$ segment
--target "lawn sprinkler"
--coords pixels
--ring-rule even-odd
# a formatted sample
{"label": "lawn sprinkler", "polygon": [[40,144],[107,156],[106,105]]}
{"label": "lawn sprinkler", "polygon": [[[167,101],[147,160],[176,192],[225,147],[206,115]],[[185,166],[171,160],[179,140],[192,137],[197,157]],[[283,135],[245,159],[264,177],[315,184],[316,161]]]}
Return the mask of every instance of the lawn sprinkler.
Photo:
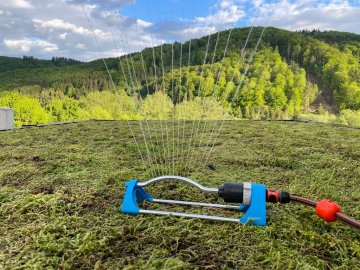
{"label": "lawn sprinkler", "polygon": [[[211,220],[223,221],[262,226],[266,225],[266,202],[277,203],[286,203],[293,202],[298,203],[315,208],[317,215],[326,221],[331,222],[339,220],[360,230],[360,222],[341,213],[339,205],[329,200],[322,200],[317,202],[297,196],[291,195],[287,192],[267,189],[265,185],[246,182],[240,183],[233,183],[227,182],[218,188],[205,187],[191,179],[179,176],[160,176],[141,183],[137,180],[131,180],[125,183],[126,189],[122,204],[120,210],[122,213],[135,215],[140,214],[171,215],[179,217],[197,218]],[[158,199],[154,198],[144,190],[144,187],[163,181],[175,181],[185,183],[197,188],[203,192],[213,194],[221,198],[227,203],[235,203],[238,205],[232,204],[218,204],[199,202],[172,200]],[[245,214],[240,218],[232,218],[217,216],[155,210],[141,209],[138,204],[145,201],[156,203],[219,208],[243,212]]]}

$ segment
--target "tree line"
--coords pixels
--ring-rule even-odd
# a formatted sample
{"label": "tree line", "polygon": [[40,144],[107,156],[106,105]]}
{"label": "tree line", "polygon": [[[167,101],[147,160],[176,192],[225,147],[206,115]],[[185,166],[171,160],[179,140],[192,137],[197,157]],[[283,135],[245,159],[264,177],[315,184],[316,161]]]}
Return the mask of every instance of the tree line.
{"label": "tree line", "polygon": [[[8,71],[0,71],[0,89],[14,91],[20,94],[16,99],[33,98],[38,100],[41,107],[49,117],[47,121],[58,121],[75,119],[96,118],[96,114],[113,119],[135,119],[143,117],[141,105],[153,95],[160,92],[166,95],[166,99],[176,108],[189,108],[195,104],[199,111],[205,110],[201,106],[215,102],[229,117],[257,119],[289,119],[304,114],[315,113],[324,114],[324,108],[330,108],[336,113],[346,110],[360,111],[360,40],[358,35],[348,33],[311,31],[291,32],[274,28],[267,28],[255,57],[249,62],[262,28],[242,28],[224,31],[205,37],[181,43],[167,44],[153,48],[148,48],[139,53],[106,59],[112,80],[104,68],[102,61],[98,60],[88,63],[82,63],[66,58],[52,58],[51,67],[25,68]],[[106,93],[120,94],[123,100],[133,100],[132,110],[126,110],[122,116],[109,112],[105,105],[99,106],[90,100],[96,94],[100,100],[106,99]],[[36,62],[41,60],[26,57],[23,61]],[[12,59],[15,68],[19,64],[16,59]],[[7,60],[0,57],[0,62]],[[250,37],[246,45],[246,37]],[[95,109],[89,104],[94,104]]]}

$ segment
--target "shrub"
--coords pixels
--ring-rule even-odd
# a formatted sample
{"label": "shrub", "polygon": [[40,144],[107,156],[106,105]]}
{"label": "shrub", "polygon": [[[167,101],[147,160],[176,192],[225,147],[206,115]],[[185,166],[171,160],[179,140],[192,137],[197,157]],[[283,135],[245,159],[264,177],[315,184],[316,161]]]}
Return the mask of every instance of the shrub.
{"label": "shrub", "polygon": [[16,92],[10,93],[4,93],[0,99],[0,106],[13,108],[15,115],[15,126],[21,126],[25,124],[30,124],[47,123],[51,118],[47,113],[41,106],[38,100],[29,96],[22,96]]}
{"label": "shrub", "polygon": [[144,101],[141,102],[140,111],[140,115],[145,118],[147,119],[154,120],[161,120],[170,119],[172,114],[173,106],[171,99],[165,94],[159,91],[155,93],[146,97]]}
{"label": "shrub", "polygon": [[358,127],[360,127],[360,110],[356,111],[353,111],[348,109],[346,110],[342,110],[338,119],[340,123],[347,125]]}
{"label": "shrub", "polygon": [[81,105],[90,115],[90,118],[103,119],[110,120],[108,119],[125,120],[132,120],[139,119],[139,115],[137,113],[137,109],[138,103],[137,99],[130,97],[125,93],[121,92],[117,94],[107,91],[101,92],[93,92],[88,94],[87,96],[80,99]]}
{"label": "shrub", "polygon": [[308,120],[316,122],[325,123],[336,123],[338,120],[335,114],[330,114],[327,112],[326,112],[321,115],[315,114],[301,114],[299,115],[299,119]]}
{"label": "shrub", "polygon": [[81,108],[78,101],[73,99],[67,98],[63,98],[65,99],[53,99],[50,103],[45,106],[46,111],[48,112],[51,117],[51,121],[57,122],[61,122],[75,120],[81,120],[88,119],[90,114],[85,111],[85,110]]}
{"label": "shrub", "polygon": [[197,97],[190,101],[185,101],[181,103],[176,106],[175,117],[178,119],[185,119],[189,120],[202,119],[213,120],[228,119],[233,118],[229,114],[228,110],[215,98],[209,97],[203,98]]}

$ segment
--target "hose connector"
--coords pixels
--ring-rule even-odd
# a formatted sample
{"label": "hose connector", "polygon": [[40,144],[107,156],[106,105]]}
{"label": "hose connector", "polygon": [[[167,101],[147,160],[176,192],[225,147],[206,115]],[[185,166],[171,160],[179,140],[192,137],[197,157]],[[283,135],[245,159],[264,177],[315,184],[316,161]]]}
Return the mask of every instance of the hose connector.
{"label": "hose connector", "polygon": [[280,191],[281,192],[267,189],[266,192],[266,200],[267,202],[278,203],[289,203],[290,201],[290,195],[288,192]]}
{"label": "hose connector", "polygon": [[326,199],[318,202],[315,208],[317,215],[321,218],[328,222],[334,222],[336,219],[336,215],[341,209],[339,205],[334,202],[330,200],[326,200]]}

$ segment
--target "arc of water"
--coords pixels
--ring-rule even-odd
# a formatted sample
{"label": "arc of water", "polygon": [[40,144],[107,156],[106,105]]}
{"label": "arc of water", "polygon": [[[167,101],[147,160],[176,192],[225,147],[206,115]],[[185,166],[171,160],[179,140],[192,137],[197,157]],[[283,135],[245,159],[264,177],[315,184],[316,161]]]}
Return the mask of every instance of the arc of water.
{"label": "arc of water", "polygon": [[[181,152],[182,160],[180,166],[180,167],[183,172],[185,172],[185,170],[184,170],[187,160],[185,157],[186,150],[185,135],[185,130],[186,118],[187,117],[183,116],[182,139],[182,148]],[[191,55],[191,51],[192,37],[189,41],[188,52],[187,75],[186,78],[186,84],[185,89],[186,87],[186,94],[183,96],[186,98],[183,101],[185,100],[186,102],[189,97],[189,85],[190,67]],[[192,21],[191,24],[191,28],[190,32],[192,32],[194,25],[194,21]],[[191,133],[193,133],[195,121],[193,121],[193,123]],[[180,82],[180,87],[182,86]]]}
{"label": "arc of water", "polygon": [[[81,4],[83,13],[87,20],[89,27],[91,30],[95,41],[98,46],[101,47],[101,45],[96,35],[96,33],[93,27],[92,27],[90,19],[88,15],[85,10],[84,6],[82,5]],[[127,123],[132,135],[137,149],[140,155],[143,165],[146,166],[146,163],[141,151],[135,135],[131,126],[128,120],[127,119]],[[102,59],[106,69],[111,81],[114,88],[115,93],[117,93],[115,84],[112,77],[110,72],[109,71],[107,64],[104,58],[102,56]],[[156,175],[152,172],[154,171],[150,171],[151,175]],[[120,101],[121,103],[121,98]],[[122,103],[121,106],[122,108]]]}
{"label": "arc of water", "polygon": [[[170,148],[169,133],[168,122],[169,121],[165,120],[166,138],[167,145],[166,148],[166,156],[165,161],[166,159],[169,163],[170,161],[171,154],[170,152]],[[166,95],[165,73],[164,69],[163,52],[163,43],[161,46],[161,61],[163,76],[163,86],[164,92]],[[171,169],[171,164],[169,164],[169,171],[166,171],[170,173]]]}
{"label": "arc of water", "polygon": [[[143,58],[142,49],[143,48],[140,48],[140,52],[142,63],[143,68],[145,76],[146,82],[148,81],[147,75]],[[164,135],[162,124],[161,120],[160,122],[161,126],[161,139],[163,147],[163,151],[166,151],[165,150]],[[164,160],[165,166],[166,167],[161,169],[163,169],[163,172],[167,173],[166,168],[167,158],[165,158],[165,152],[164,153],[164,157],[162,159],[160,155],[159,159],[160,161]],[[153,128],[155,131],[155,133],[157,145],[159,145],[158,140],[156,133],[157,128],[156,127],[154,120],[153,123]],[[137,24],[136,25],[136,30],[137,38],[140,39]],[[163,63],[162,63],[163,77],[163,85],[164,83],[164,70]],[[133,9],[134,17],[135,18],[137,18],[135,14],[135,12]],[[149,95],[149,89],[147,85],[147,92]],[[152,39],[152,44],[154,47],[153,41],[153,37],[151,37]],[[162,52],[162,43],[161,45],[161,54]],[[168,133],[167,128],[166,129],[166,133]],[[154,50],[153,52],[153,58],[154,56]],[[155,65],[155,59],[153,59]],[[161,57],[161,62],[162,62],[162,58]],[[148,122],[147,120],[147,124],[148,126]]]}
{"label": "arc of water", "polygon": [[[155,121],[150,121],[153,125],[153,127],[155,135],[155,143],[151,143],[152,151],[156,165],[159,169],[158,170],[159,174],[163,174],[164,172],[164,168],[158,164],[158,162],[162,162],[162,158],[160,153],[158,156],[157,151],[155,144],[160,146],[159,141],[157,134],[157,129]],[[151,129],[149,125],[149,121],[146,117],[145,120],[149,136],[152,141]],[[150,38],[152,38],[153,54],[154,70],[156,71],[156,62],[154,52],[154,48],[153,37]],[[162,136],[161,140],[164,148],[163,131],[163,129],[161,125]],[[138,81],[136,75],[135,69],[133,67],[134,73],[134,78],[135,76],[137,83]],[[131,54],[129,56],[131,61],[130,62],[133,66],[133,62]],[[128,45],[128,41],[127,36],[126,39]],[[142,62],[143,68],[144,66],[144,62]],[[147,76],[146,71],[145,72],[145,76]],[[155,83],[156,87],[157,87],[157,82]],[[139,40],[139,36],[137,31],[138,38]],[[141,96],[140,94],[140,98],[141,100]],[[157,81],[157,76],[156,79]]]}
{"label": "arc of water", "polygon": [[[201,152],[200,148],[203,142],[204,133],[206,132],[206,128],[208,121],[209,114],[209,110],[208,110],[205,117],[204,122],[203,128],[201,132],[200,140],[199,141],[199,153],[194,159],[194,164],[196,164],[198,160],[201,156]],[[227,39],[224,50],[223,57],[221,62],[221,66],[222,66],[225,59],[227,50],[229,43],[232,31],[232,29],[230,29],[228,34]],[[216,52],[216,46],[215,48],[212,61],[210,68],[211,71]],[[214,89],[216,89],[218,81],[218,79],[214,85],[211,96],[214,96]],[[204,149],[205,152],[206,148],[206,146]],[[221,70],[217,71],[220,72]],[[219,31],[218,34],[220,33]]]}
{"label": "arc of water", "polygon": [[[214,95],[217,87],[220,73],[222,70],[223,64],[226,54],[229,43],[229,39],[231,34],[232,29],[231,29],[228,36],[227,42],[225,47],[224,54],[223,58],[221,62],[220,68],[218,71],[217,75],[217,79],[212,91],[212,95]],[[215,131],[215,127],[217,126],[218,122],[218,120],[217,119],[214,123],[212,128],[210,132],[209,138],[205,146],[202,157],[201,158],[200,163],[202,163],[208,147],[211,141],[213,134]],[[244,55],[245,49],[246,48],[253,29],[253,27],[251,27],[246,39],[245,43],[240,52],[238,64],[240,65],[242,59]],[[230,81],[232,82],[234,78],[235,74],[237,68],[235,68]]]}
{"label": "arc of water", "polygon": [[[218,31],[216,40],[214,48],[213,53],[212,59],[210,65],[210,73],[212,70],[212,68],[215,58],[218,44],[220,35],[220,31]],[[206,127],[206,119],[205,119],[204,126],[201,133],[200,132],[201,136],[199,142],[199,152],[201,146],[202,140]],[[190,151],[191,155],[189,156],[193,157],[194,160],[196,156],[196,152],[195,154],[193,150],[191,153],[191,149],[195,147],[195,142],[194,140],[191,148],[191,144],[190,142],[188,151]],[[201,121],[201,117],[198,121],[196,129],[196,134],[195,138],[198,135]],[[187,160],[185,164],[184,171],[186,171],[188,161],[192,159],[187,157]],[[222,17],[220,24],[222,24],[223,23],[225,14],[223,14]],[[207,81],[207,84],[205,90],[206,91],[208,87],[209,81]],[[206,54],[204,59],[205,61],[206,59]],[[202,75],[200,79],[201,81],[202,77]],[[206,114],[205,118],[207,117],[207,115]],[[213,26],[213,22],[212,20],[212,24]],[[209,45],[209,44],[210,43],[206,44]],[[213,21],[213,16],[212,19]],[[200,86],[201,88],[201,83]]]}
{"label": "arc of water", "polygon": [[[198,118],[197,125],[196,129],[195,127],[195,123],[196,121],[194,118],[192,125],[190,136],[190,138],[188,146],[188,150],[186,156],[185,162],[184,171],[186,171],[188,162],[190,160],[189,156],[191,152],[192,147],[196,146],[195,145],[195,140],[193,139],[197,136],[199,129],[200,122],[201,120],[201,115],[199,120]],[[198,88],[198,94],[200,98],[201,96],[201,89],[202,77],[204,69],[206,62],[209,46],[212,34],[211,32],[208,36],[206,48],[203,62],[201,70],[199,87]],[[213,17],[215,16],[212,16],[211,25],[210,29],[211,28],[213,27]],[[195,129],[195,133],[194,135],[194,131]]]}
{"label": "arc of water", "polygon": [[[165,173],[168,173],[167,169],[168,167],[168,163],[170,159],[170,155],[169,138],[169,134],[167,120],[166,118],[165,121],[160,120],[161,128],[161,130],[163,130],[162,127],[163,121],[165,125],[166,137],[166,148],[165,146],[163,134],[163,132],[162,131],[163,151],[164,155],[163,157],[165,165]],[[164,46],[163,42],[160,46],[160,55],[162,74],[162,89],[161,87],[162,92],[166,95],[165,76],[165,71],[163,57],[163,44]],[[160,18],[158,13],[157,12],[158,21],[161,22]],[[165,102],[167,101],[164,101],[164,108],[165,106]],[[170,166],[171,166],[170,164],[169,168],[170,170]]]}
{"label": "arc of water", "polygon": [[[135,26],[137,38],[140,40],[140,44],[141,44],[139,49],[141,62],[142,63],[142,67],[145,78],[146,88],[148,96],[150,93],[149,94],[148,77],[147,72],[145,66],[143,54],[143,49],[141,49],[145,46],[143,46],[143,42],[141,41],[138,28],[138,24],[136,22]],[[134,18],[137,18],[135,12],[134,8],[132,8]]]}
{"label": "arc of water", "polygon": [[121,56],[120,56],[121,54],[114,37],[113,31],[111,31],[112,40],[116,50],[119,56],[118,55],[119,63],[120,67],[127,87],[129,86],[127,80],[123,66],[121,60]]}
{"label": "arc of water", "polygon": [[[242,75],[241,81],[240,82],[234,93],[233,98],[232,96],[231,103],[232,103],[234,99],[237,95],[239,90],[241,87],[245,77],[255,56],[257,51],[263,35],[267,27],[264,27],[257,42],[256,46],[249,59],[248,65],[246,68],[246,69]],[[221,122],[220,126],[209,151],[207,157],[205,161],[205,165],[206,164],[209,158],[219,135],[223,126],[225,120],[223,119]]]}
{"label": "arc of water", "polygon": [[[201,70],[200,77],[200,81],[198,89],[199,95],[201,95],[201,90],[203,75],[204,69],[206,62],[207,57],[209,48],[210,40],[212,36],[212,34],[211,32],[208,36],[208,38],[206,48],[205,54]],[[213,26],[213,17],[212,15],[211,27],[210,28],[214,27]]]}
{"label": "arc of water", "polygon": [[[177,154],[178,166],[178,170],[179,170],[181,166],[182,160],[180,149],[180,120],[179,115],[178,113],[177,120],[177,131],[178,135],[177,146]],[[182,44],[180,41],[180,50],[179,69],[179,81],[180,79],[178,90],[178,98],[177,98],[179,105],[180,103],[180,97],[182,81]],[[179,174],[179,172],[176,173]],[[180,157],[179,155],[180,153]]]}
{"label": "arc of water", "polygon": [[[155,82],[154,80],[155,88],[155,92],[160,90],[158,88],[157,77],[157,69],[156,64],[155,49],[155,45],[153,39],[153,35],[151,34],[152,53],[153,59],[154,74]],[[158,162],[166,162],[165,153],[163,158],[161,156],[160,152],[158,157],[157,154],[157,150],[159,150],[154,148],[156,147],[153,147],[153,153],[156,157],[155,161],[158,165]],[[162,121],[160,119],[161,131],[161,138],[162,146],[163,151],[165,151],[164,134],[164,130],[162,125]],[[153,128],[155,132],[156,142],[156,143],[159,148],[159,142],[156,131],[157,130],[155,121],[151,121],[153,125]],[[166,165],[165,168],[161,167],[162,169],[162,173],[166,172]],[[150,16],[150,12],[148,8],[148,12]],[[138,38],[139,40],[139,35],[137,31]],[[144,62],[143,62],[142,63],[144,68]],[[142,56],[142,62],[143,61],[143,57]],[[160,102],[160,98],[159,96],[159,100]],[[148,93],[149,95],[149,90]],[[147,124],[148,126],[148,121]]]}
{"label": "arc of water", "polygon": [[175,174],[175,111],[174,88],[174,44],[172,44],[171,47],[171,87],[172,97],[173,109],[172,120],[173,128],[172,126],[173,142],[173,150],[172,154],[173,158],[173,168],[172,172],[174,176]]}
{"label": "arc of water", "polygon": [[[163,144],[164,160],[169,162],[169,169],[171,166],[171,160],[170,162],[171,157],[169,139],[169,129],[167,121],[166,120],[168,119],[165,119],[165,121],[160,120],[159,122],[160,122],[162,132],[163,134],[163,122],[165,123],[166,139],[166,148],[165,146],[164,137],[163,140]],[[163,44],[161,44],[160,47],[160,52],[162,75],[162,81],[163,89],[164,94],[166,94],[165,85],[165,72],[163,56]],[[148,2],[147,1],[147,6],[148,12],[150,15],[150,11]],[[158,15],[158,20],[160,23],[160,19]],[[165,103],[166,101],[163,102],[164,107],[165,107]],[[173,171],[174,169],[174,160],[173,162]]]}
{"label": "arc of water", "polygon": [[[154,149],[153,145],[154,145],[149,126],[147,119],[145,119],[145,123],[147,128],[149,138],[147,138],[145,129],[144,129],[143,125],[143,121],[141,119],[138,123],[143,137],[146,150],[148,156],[149,164],[150,165],[155,163],[155,167],[157,168],[154,175],[161,174],[161,169],[159,165],[157,164],[156,159],[157,159],[154,151],[152,151],[153,153],[152,155],[151,152],[149,145]],[[133,62],[131,54],[129,55],[130,61],[130,63],[128,59],[128,55],[126,54],[125,56],[129,74],[132,86],[133,93],[135,93],[135,89],[138,82]],[[125,40],[123,40],[124,44],[126,46],[128,53],[129,51],[129,44],[126,33],[124,28],[122,28],[122,33],[124,37]],[[115,11],[115,17],[120,25],[121,25],[119,17],[117,13]],[[131,70],[130,66],[132,66],[132,70],[135,74],[131,75]],[[141,93],[139,97],[141,102],[142,99],[141,95]],[[137,83],[135,85],[134,79]],[[119,37],[121,38],[121,36],[119,33]],[[157,136],[156,139],[157,141]]]}

